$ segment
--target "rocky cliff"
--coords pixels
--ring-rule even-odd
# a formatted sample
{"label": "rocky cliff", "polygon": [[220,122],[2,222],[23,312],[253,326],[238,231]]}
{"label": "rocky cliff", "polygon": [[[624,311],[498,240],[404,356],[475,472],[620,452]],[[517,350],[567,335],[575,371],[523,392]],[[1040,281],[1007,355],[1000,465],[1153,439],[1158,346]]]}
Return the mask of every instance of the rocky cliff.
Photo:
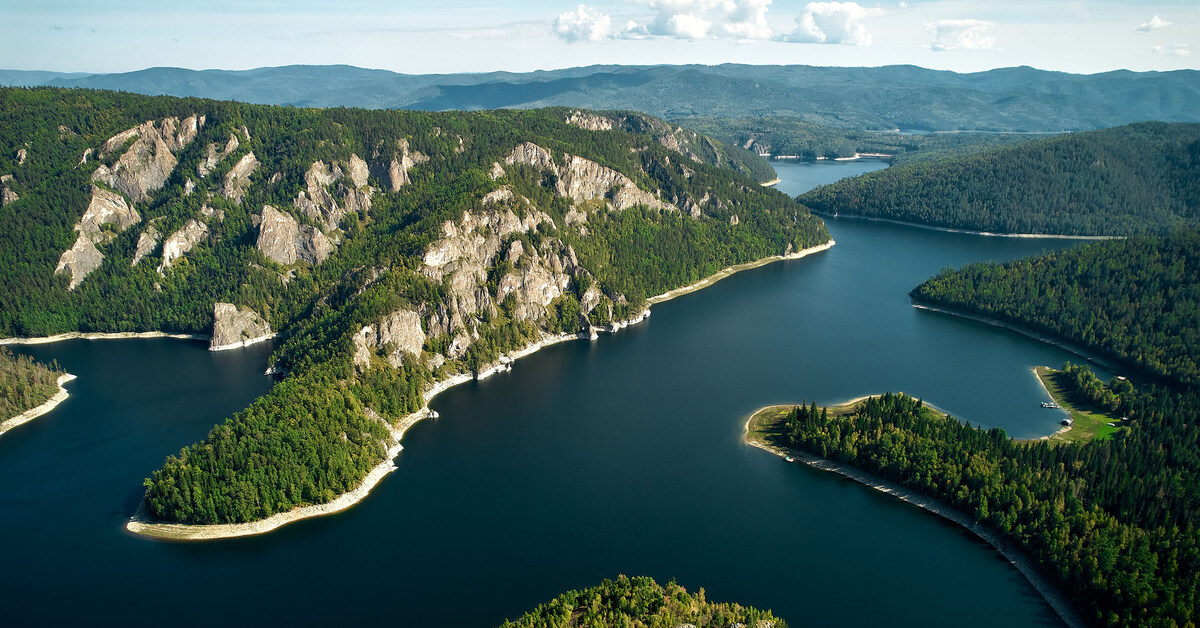
{"label": "rocky cliff", "polygon": [[106,243],[114,237],[116,232],[120,232],[141,221],[141,215],[128,204],[120,194],[92,185],[91,190],[91,200],[75,229],[78,233],[76,241],[72,248],[62,254],[55,270],[56,274],[64,274],[70,276],[69,289],[73,289],[79,285],[87,275],[99,267],[104,257],[96,245]]}
{"label": "rocky cliff", "polygon": [[508,164],[525,164],[552,172],[556,178],[555,188],[559,195],[572,199],[576,202],[603,199],[612,209],[623,210],[642,204],[656,210],[678,211],[677,207],[640,188],[626,175],[587,159],[564,153],[561,165],[548,150],[534,143],[526,142],[517,146],[504,161]]}
{"label": "rocky cliff", "polygon": [[132,144],[111,164],[102,164],[93,172],[92,181],[101,182],[119,191],[135,203],[145,202],[151,193],[161,188],[178,163],[176,154],[194,139],[206,119],[194,115],[181,121],[177,118],[167,118],[158,122],[148,121],[137,127],[129,129],[108,139],[98,152],[98,157],[103,160],[132,140]]}
{"label": "rocky cliff", "polygon": [[157,270],[161,275],[176,260],[188,252],[208,235],[209,230],[206,224],[193,218],[188,220],[182,228],[169,236],[163,243],[162,252],[162,261]]}
{"label": "rocky cliff", "polygon": [[257,248],[270,259],[282,265],[290,265],[300,261],[305,261],[311,264],[318,264],[326,259],[335,249],[327,236],[318,229],[310,225],[302,225],[292,216],[269,205],[263,207],[257,242]]}
{"label": "rocky cliff", "polygon": [[271,338],[273,334],[270,326],[259,314],[248,308],[236,306],[230,303],[217,302],[214,306],[214,321],[212,337],[210,343],[209,351],[217,351],[242,347]]}

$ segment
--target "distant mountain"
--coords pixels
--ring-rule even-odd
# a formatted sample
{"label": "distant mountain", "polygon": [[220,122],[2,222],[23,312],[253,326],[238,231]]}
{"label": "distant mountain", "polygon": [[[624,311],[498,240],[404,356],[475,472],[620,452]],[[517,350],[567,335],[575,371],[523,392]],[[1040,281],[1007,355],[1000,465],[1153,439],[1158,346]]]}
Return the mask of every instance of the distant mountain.
{"label": "distant mountain", "polygon": [[1015,131],[1074,131],[1104,128],[1140,121],[1200,122],[1200,72],[1189,70],[1166,72],[1117,71],[1085,76],[1020,67],[965,74],[906,66],[870,68],[837,68],[806,66],[760,66],[727,64],[716,66],[595,66],[526,73],[499,72],[470,74],[411,75],[345,66],[290,66],[239,71],[156,68],[120,74],[73,75],[36,72],[0,71],[0,84],[98,88],[156,95],[193,96],[266,104],[324,107],[346,106],[432,110],[467,110],[561,106],[640,111],[661,117],[713,116],[733,118],[784,116],[841,128],[880,129]]}

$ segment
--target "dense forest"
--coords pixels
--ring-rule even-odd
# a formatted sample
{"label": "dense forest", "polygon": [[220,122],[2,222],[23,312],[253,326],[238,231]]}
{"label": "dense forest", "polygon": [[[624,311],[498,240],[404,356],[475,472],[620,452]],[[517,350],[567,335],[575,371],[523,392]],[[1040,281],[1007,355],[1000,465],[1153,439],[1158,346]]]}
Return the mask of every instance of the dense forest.
{"label": "dense forest", "polygon": [[674,628],[687,625],[703,628],[724,628],[730,626],[744,626],[754,628],[786,628],[787,624],[768,612],[735,604],[706,601],[704,588],[692,595],[673,581],[664,586],[647,577],[619,577],[615,580],[606,580],[599,586],[567,592],[541,605],[515,620],[508,620],[500,625],[504,628],[583,628],[587,627]]}
{"label": "dense forest", "polygon": [[674,119],[677,123],[734,146],[739,146],[754,152],[797,157],[802,160],[852,158],[861,153],[889,155],[892,166],[921,162],[945,157],[966,155],[1005,145],[1028,141],[1040,134],[994,133],[919,133],[908,134],[884,131],[866,131],[819,125],[792,117],[728,118],[697,116]]}
{"label": "dense forest", "polygon": [[1116,359],[1155,376],[1190,384],[1200,384],[1200,231],[1182,231],[1166,237],[1142,237],[1094,243],[1036,257],[1001,264],[981,263],[945,271],[916,287],[911,294],[914,299],[996,319],[1069,340],[1109,358]]}
{"label": "dense forest", "polygon": [[1134,427],[1106,440],[1083,445],[1012,441],[998,428],[983,430],[929,409],[918,399],[891,393],[860,402],[851,413],[839,417],[816,405],[796,407],[787,415],[780,435],[781,443],[854,466],[936,498],[967,513],[1018,544],[1069,597],[1089,623],[1112,625],[1194,625],[1200,618],[1200,447],[1200,432],[1190,425],[1200,413],[1200,394],[1150,386],[1140,389],[1127,388],[1119,397],[1120,410],[1134,419]]}
{"label": "dense forest", "polygon": [[890,219],[941,227],[991,232],[1084,235],[1168,234],[1174,229],[1200,224],[1200,124],[1139,123],[1105,130],[1052,137],[967,155],[894,167],[812,190],[799,199],[818,213]]}
{"label": "dense forest", "polygon": [[37,362],[27,355],[15,355],[4,347],[0,347],[0,422],[40,405],[46,401],[57,392],[57,381],[63,370],[55,363],[47,366]]}
{"label": "dense forest", "polygon": [[[567,110],[428,113],[347,109],[316,110],[60,89],[0,90],[0,174],[10,174],[0,215],[0,336],[41,336],[67,331],[151,331],[212,333],[215,302],[230,303],[260,318],[280,335],[272,360],[288,377],[265,396],[212,431],[206,440],[183,449],[147,480],[147,510],[162,519],[198,523],[252,521],[299,505],[324,502],[358,483],[383,457],[388,437],[379,419],[392,422],[423,406],[422,393],[436,379],[482,371],[506,353],[550,334],[585,332],[640,315],[648,297],[697,280],[727,266],[827,242],[825,226],[794,200],[729,168],[760,177],[769,174],[736,149],[644,115]],[[84,261],[100,257],[84,274],[63,263],[75,249]]]}

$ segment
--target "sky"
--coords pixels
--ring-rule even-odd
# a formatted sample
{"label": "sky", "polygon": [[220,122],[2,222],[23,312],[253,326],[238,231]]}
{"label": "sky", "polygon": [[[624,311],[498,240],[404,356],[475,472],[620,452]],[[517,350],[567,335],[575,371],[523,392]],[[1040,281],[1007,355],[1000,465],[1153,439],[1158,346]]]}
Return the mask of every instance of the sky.
{"label": "sky", "polygon": [[1200,0],[900,0],[881,3],[787,0],[524,0],[509,2],[474,0],[124,0],[115,3],[90,0],[0,0],[0,68],[73,72],[123,72],[158,66],[231,70],[294,64],[345,64],[414,74],[552,69],[598,64],[798,64],[824,66],[876,66],[904,64],[964,72],[1022,65],[1075,73],[1094,73],[1120,69],[1146,70],[1200,69]]}

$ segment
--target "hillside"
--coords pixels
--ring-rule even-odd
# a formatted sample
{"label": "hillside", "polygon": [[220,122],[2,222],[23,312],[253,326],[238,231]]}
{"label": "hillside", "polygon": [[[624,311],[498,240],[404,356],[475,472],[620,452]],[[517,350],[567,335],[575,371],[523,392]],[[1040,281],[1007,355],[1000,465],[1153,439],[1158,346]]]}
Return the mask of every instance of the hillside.
{"label": "hillside", "polygon": [[982,263],[944,272],[914,288],[913,299],[1012,323],[1068,340],[1114,360],[1130,364],[1147,373],[1176,382],[1200,385],[1200,231],[1183,231],[1167,237],[1125,239],[1092,244],[1032,258],[997,265]]}
{"label": "hillside", "polygon": [[1200,224],[1200,124],[1142,123],[1104,130],[1053,137],[966,155],[892,168],[819,188],[798,199],[820,213],[885,218],[940,227],[992,232],[1079,235],[1165,234],[1179,228]]}
{"label": "hillside", "polygon": [[1091,75],[1077,75],[1018,67],[963,74],[906,66],[847,68],[723,64],[715,66],[630,66],[606,65],[524,73],[491,72],[478,74],[412,75],[343,66],[291,66],[238,71],[155,68],[120,74],[77,75],[0,71],[0,84],[25,86],[44,85],[130,91],[152,95],[199,96],[255,103],[321,107],[352,106],[430,110],[467,110],[560,106],[641,111],[660,117],[714,116],[728,118],[782,116],[833,127],[886,130],[895,129],[1063,132],[1096,129],[1143,121],[1200,122],[1200,71],[1144,72],[1117,71]]}
{"label": "hillside", "polygon": [[503,368],[513,351],[544,341],[614,329],[643,314],[646,298],[699,280],[731,265],[811,247],[829,240],[823,224],[795,201],[730,170],[693,159],[729,160],[718,144],[645,117],[566,110],[453,113],[300,109],[86,91],[0,89],[0,173],[7,174],[0,218],[0,335],[40,336],[69,331],[132,332],[156,330],[211,335],[214,351],[278,335],[273,363],[288,375],[272,391],[169,460],[147,483],[147,510],[162,519],[196,523],[251,521],[301,505],[325,503],[358,485],[395,445],[392,429],[424,405],[422,395],[434,382]]}

